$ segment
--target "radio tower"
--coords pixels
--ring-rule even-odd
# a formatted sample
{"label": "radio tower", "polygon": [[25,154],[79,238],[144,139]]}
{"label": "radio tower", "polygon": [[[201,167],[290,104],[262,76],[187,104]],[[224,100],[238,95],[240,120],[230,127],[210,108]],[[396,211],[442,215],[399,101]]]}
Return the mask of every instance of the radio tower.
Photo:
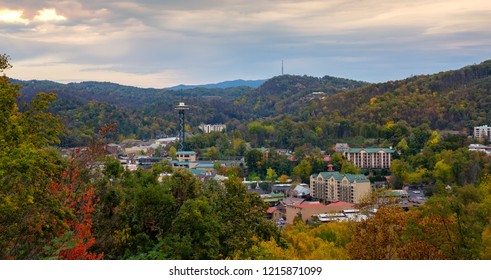
{"label": "radio tower", "polygon": [[175,106],[175,110],[177,110],[179,115],[179,129],[178,133],[179,147],[179,151],[183,151],[184,147],[184,132],[185,132],[184,128],[185,124],[185,115],[184,111],[189,109],[189,107],[187,104],[186,106],[184,102],[179,102],[179,104],[176,108]]}

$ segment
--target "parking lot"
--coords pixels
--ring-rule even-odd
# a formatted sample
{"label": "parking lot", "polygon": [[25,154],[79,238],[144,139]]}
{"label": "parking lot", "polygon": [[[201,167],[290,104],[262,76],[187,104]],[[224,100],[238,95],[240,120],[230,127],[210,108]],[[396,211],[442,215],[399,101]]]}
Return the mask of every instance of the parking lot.
{"label": "parking lot", "polygon": [[408,198],[404,198],[400,200],[399,205],[404,208],[407,208],[411,206],[418,206],[424,203],[427,199],[425,195],[424,196],[423,186],[405,186],[403,189],[407,191],[409,197]]}

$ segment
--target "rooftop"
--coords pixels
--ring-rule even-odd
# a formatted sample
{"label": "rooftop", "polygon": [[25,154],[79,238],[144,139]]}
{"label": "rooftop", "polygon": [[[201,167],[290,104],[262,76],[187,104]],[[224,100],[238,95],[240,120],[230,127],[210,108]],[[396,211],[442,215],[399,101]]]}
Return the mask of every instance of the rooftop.
{"label": "rooftop", "polygon": [[334,202],[327,205],[329,207],[354,207],[355,205],[356,204],[340,201],[336,201],[338,202]]}
{"label": "rooftop", "polygon": [[289,206],[302,209],[317,208],[325,207],[327,205],[320,203],[303,203],[301,204],[293,205],[289,205]]}
{"label": "rooftop", "polygon": [[180,155],[196,155],[196,152],[192,151],[179,151],[175,154]]}
{"label": "rooftop", "polygon": [[318,174],[314,174],[310,176],[315,177],[320,176],[325,180],[334,177],[335,180],[340,181],[342,180],[346,177],[351,184],[355,181],[360,182],[369,182],[369,181],[364,174],[342,174],[336,171],[332,172],[322,172]]}
{"label": "rooftop", "polygon": [[392,153],[396,152],[392,149],[386,148],[352,148],[345,151],[347,153],[358,153],[363,151],[369,153],[376,153],[381,152]]}

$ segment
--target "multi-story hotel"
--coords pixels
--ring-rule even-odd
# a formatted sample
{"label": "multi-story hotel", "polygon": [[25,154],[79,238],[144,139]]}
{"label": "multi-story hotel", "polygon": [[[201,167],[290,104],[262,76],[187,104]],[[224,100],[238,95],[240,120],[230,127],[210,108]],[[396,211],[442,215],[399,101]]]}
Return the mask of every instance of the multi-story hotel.
{"label": "multi-story hotel", "polygon": [[342,201],[352,203],[359,203],[360,200],[371,193],[371,188],[370,181],[362,174],[342,174],[338,172],[320,172],[322,173],[310,175],[310,191],[312,197],[326,201]]}
{"label": "multi-story hotel", "polygon": [[358,167],[362,169],[389,169],[391,165],[392,155],[394,152],[394,150],[386,148],[353,148],[343,152],[343,156]]}
{"label": "multi-story hotel", "polygon": [[482,126],[474,127],[474,131],[473,134],[474,138],[482,138],[491,141],[491,127],[487,126],[488,125],[484,125]]}

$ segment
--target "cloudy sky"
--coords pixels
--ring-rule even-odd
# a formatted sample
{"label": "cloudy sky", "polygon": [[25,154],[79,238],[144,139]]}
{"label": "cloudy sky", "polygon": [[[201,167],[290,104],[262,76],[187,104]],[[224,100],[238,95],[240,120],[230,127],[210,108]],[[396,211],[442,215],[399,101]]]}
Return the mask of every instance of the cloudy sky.
{"label": "cloudy sky", "polygon": [[107,81],[136,86],[161,88],[181,84],[202,84],[238,79],[267,79],[281,74],[282,59],[285,73],[320,77],[326,75],[375,82],[400,79],[419,74],[428,74],[457,68],[491,59],[491,0],[331,0],[294,1],[290,0],[113,0],[0,0],[0,53],[8,54],[14,67],[7,72],[8,76],[21,79],[47,79],[64,83],[75,81]]}

